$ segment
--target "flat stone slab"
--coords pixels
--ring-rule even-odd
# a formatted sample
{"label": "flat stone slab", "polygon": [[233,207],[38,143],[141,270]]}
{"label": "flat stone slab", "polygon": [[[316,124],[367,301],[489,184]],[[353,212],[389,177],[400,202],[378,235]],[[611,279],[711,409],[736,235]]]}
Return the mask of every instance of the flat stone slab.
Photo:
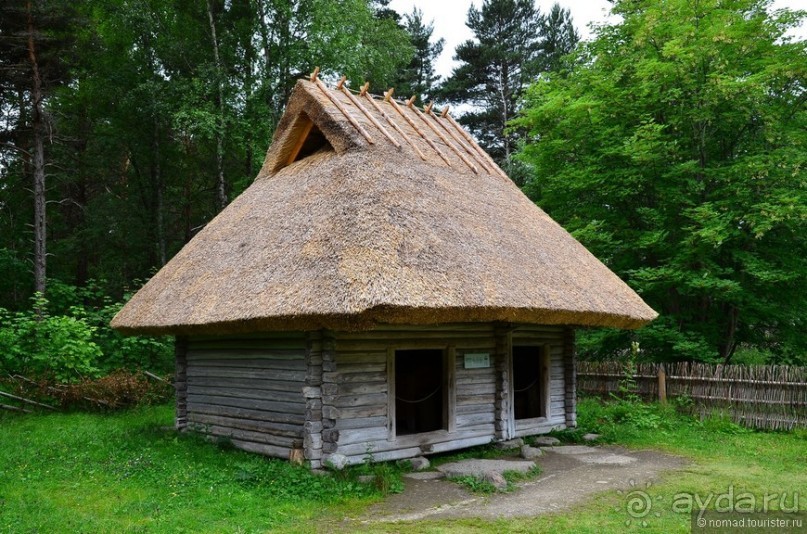
{"label": "flat stone slab", "polygon": [[636,458],[628,456],[616,454],[603,454],[599,453],[597,454],[588,454],[575,456],[576,459],[584,463],[590,464],[611,465],[627,465],[636,462]]}
{"label": "flat stone slab", "polygon": [[417,472],[414,472],[403,474],[403,477],[416,480],[436,480],[445,478],[446,474],[442,472],[438,471],[421,471]]}
{"label": "flat stone slab", "polygon": [[549,436],[539,436],[534,439],[534,445],[540,447],[546,447],[544,446],[552,447],[560,445],[561,441],[556,438]]}
{"label": "flat stone slab", "polygon": [[588,446],[580,445],[566,445],[568,446],[555,447],[551,449],[551,453],[561,454],[565,454],[574,455],[585,454],[600,453],[603,451],[597,448]]}
{"label": "flat stone slab", "polygon": [[450,477],[467,476],[471,476],[480,477],[486,473],[491,471],[499,473],[507,471],[515,471],[525,473],[529,471],[536,465],[533,461],[525,460],[508,460],[486,459],[468,459],[441,465],[436,468]]}
{"label": "flat stone slab", "polygon": [[506,450],[519,448],[523,446],[524,442],[522,438],[517,438],[515,439],[509,440],[495,443],[494,445],[497,449],[502,450]]}
{"label": "flat stone slab", "polygon": [[571,456],[575,459],[586,464],[605,465],[627,465],[635,462],[636,458],[630,456],[614,453],[606,449],[579,445],[572,445],[568,446],[551,448],[551,452],[558,454]]}

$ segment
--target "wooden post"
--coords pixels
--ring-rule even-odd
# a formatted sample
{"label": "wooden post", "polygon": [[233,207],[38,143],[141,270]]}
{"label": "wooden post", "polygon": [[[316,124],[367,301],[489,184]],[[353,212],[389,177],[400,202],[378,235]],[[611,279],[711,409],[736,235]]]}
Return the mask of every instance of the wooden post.
{"label": "wooden post", "polygon": [[367,131],[361,126],[344,106],[331,92],[318,77],[319,67],[316,67],[314,72],[311,76],[311,80],[345,117],[350,123],[366,140],[370,144],[374,144],[374,141]]}
{"label": "wooden post", "polygon": [[289,459],[290,463],[298,465],[303,465],[305,461],[303,442],[302,440],[295,440],[292,445],[292,447],[289,452]]}
{"label": "wooden post", "polygon": [[475,174],[479,173],[477,167],[463,155],[461,151],[442,134],[432,122],[428,120],[424,114],[413,105],[415,97],[415,95],[407,101],[407,107],[413,110],[418,117],[437,135],[439,139],[455,153]]}
{"label": "wooden post", "polygon": [[573,428],[577,426],[576,419],[576,361],[575,332],[573,328],[569,327],[564,329],[563,342],[563,357],[564,379],[565,419],[566,428]]}
{"label": "wooden post", "polygon": [[176,409],[175,418],[175,427],[178,431],[186,429],[188,424],[187,417],[187,362],[188,340],[186,337],[177,336],[175,339],[175,379],[174,383],[175,389],[175,405]]}
{"label": "wooden post", "polygon": [[444,389],[446,396],[444,404],[445,408],[445,414],[446,422],[445,427],[450,434],[456,432],[456,347],[450,344],[446,352],[445,371],[445,383],[446,387]]}
{"label": "wooden post", "polygon": [[666,387],[666,374],[665,369],[663,364],[660,364],[658,372],[658,392],[659,400],[661,404],[666,404],[667,400]]}
{"label": "wooden post", "polygon": [[512,400],[513,396],[512,373],[512,329],[507,324],[498,324],[494,326],[495,349],[495,380],[496,384],[494,406],[494,423],[495,437],[498,441],[513,439],[515,432],[515,426]]}
{"label": "wooden post", "polygon": [[395,351],[392,347],[387,350],[386,369],[387,391],[388,404],[387,411],[387,421],[388,441],[395,441],[396,437],[396,399],[395,376]]}
{"label": "wooden post", "polygon": [[[307,334],[306,347],[306,369],[305,386],[302,391],[306,404],[302,449],[304,458],[309,461],[312,469],[319,469],[322,465],[322,433],[323,429],[322,406],[322,390],[323,372],[325,365],[323,358],[323,331],[312,331]],[[333,362],[329,362],[328,372],[334,372],[335,368]],[[296,459],[290,455],[290,461]],[[296,447],[292,447],[291,453]]]}

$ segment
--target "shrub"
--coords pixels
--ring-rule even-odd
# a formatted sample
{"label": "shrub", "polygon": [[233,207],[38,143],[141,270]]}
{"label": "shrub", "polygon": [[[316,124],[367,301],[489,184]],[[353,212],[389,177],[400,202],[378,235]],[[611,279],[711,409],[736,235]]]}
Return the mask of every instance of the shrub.
{"label": "shrub", "polygon": [[37,299],[37,308],[41,311],[39,315],[34,311],[11,313],[6,310],[0,310],[0,317],[3,325],[0,329],[0,349],[3,368],[7,371],[38,377],[47,377],[51,376],[60,382],[72,382],[87,377],[97,377],[101,373],[96,365],[102,354],[101,350],[92,339],[96,329],[73,317],[47,315],[45,299]]}
{"label": "shrub", "polygon": [[164,373],[173,367],[173,352],[171,342],[165,338],[138,336],[126,337],[111,329],[109,324],[124,302],[115,302],[104,294],[97,283],[92,282],[84,289],[52,281],[49,294],[51,301],[39,296],[32,299],[30,310],[13,312],[0,308],[0,369],[9,374],[21,374],[37,380],[52,378],[61,383],[72,383],[88,378],[95,378],[118,369],[146,369]]}

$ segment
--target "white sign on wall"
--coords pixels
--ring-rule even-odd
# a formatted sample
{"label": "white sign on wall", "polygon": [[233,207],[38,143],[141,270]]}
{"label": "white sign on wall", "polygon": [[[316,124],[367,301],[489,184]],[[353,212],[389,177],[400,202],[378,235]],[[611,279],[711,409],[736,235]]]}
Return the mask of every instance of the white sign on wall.
{"label": "white sign on wall", "polygon": [[464,369],[486,368],[490,367],[490,353],[466,353],[464,356]]}

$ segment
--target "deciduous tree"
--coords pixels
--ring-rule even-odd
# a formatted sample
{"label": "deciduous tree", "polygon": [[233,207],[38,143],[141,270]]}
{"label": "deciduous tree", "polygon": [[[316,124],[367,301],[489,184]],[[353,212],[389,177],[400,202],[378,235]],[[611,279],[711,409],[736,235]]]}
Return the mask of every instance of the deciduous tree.
{"label": "deciduous tree", "polygon": [[[529,142],[520,157],[531,166],[532,178],[526,188],[531,197],[634,287],[662,316],[635,334],[646,353],[657,358],[731,361],[738,347],[754,347],[768,352],[776,362],[804,356],[807,313],[807,190],[807,84],[807,55],[804,41],[792,41],[786,33],[804,19],[805,12],[770,11],[770,3],[762,0],[616,0],[613,10],[623,21],[597,29],[595,40],[583,48],[575,72],[538,81],[528,92],[526,108],[517,125],[529,129]],[[602,355],[613,354],[628,347],[627,333],[607,332],[597,335],[588,352]]]}

